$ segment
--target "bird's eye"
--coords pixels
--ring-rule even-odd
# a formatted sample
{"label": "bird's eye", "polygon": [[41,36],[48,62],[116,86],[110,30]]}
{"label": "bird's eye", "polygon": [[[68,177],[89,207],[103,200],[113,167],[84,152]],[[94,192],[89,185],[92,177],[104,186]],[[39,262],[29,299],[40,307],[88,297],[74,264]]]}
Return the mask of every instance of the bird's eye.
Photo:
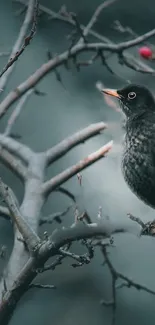
{"label": "bird's eye", "polygon": [[136,97],[136,93],[135,92],[132,92],[128,93],[128,98],[130,99],[134,99]]}

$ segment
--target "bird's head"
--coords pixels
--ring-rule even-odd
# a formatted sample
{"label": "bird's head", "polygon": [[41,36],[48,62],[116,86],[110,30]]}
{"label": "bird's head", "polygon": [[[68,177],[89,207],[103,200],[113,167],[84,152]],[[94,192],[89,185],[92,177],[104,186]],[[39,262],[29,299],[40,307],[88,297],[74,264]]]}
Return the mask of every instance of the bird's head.
{"label": "bird's head", "polygon": [[149,90],[146,87],[138,85],[131,84],[119,90],[107,89],[102,89],[101,92],[115,97],[120,101],[120,105],[127,118],[135,116],[139,116],[146,112],[153,111],[155,112],[155,101],[153,96]]}

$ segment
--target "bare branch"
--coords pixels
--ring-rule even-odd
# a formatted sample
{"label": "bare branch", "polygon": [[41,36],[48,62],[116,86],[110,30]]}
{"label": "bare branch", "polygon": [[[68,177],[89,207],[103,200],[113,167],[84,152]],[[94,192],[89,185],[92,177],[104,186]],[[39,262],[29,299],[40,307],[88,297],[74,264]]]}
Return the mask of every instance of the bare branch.
{"label": "bare branch", "polygon": [[79,263],[77,264],[72,264],[73,267],[82,266],[84,264],[89,264],[91,260],[87,255],[88,254],[78,255],[67,250],[65,250],[61,248],[60,247],[59,251],[61,255],[65,257],[69,257],[73,259]]}
{"label": "bare branch", "polygon": [[66,195],[67,196],[75,203],[76,201],[75,196],[68,190],[63,187],[59,187],[56,189],[54,190],[57,191],[61,193]]}
{"label": "bare branch", "polygon": [[131,36],[137,37],[138,35],[128,26],[123,26],[119,20],[115,20],[113,24],[113,26],[114,30],[115,30],[122,34],[126,33],[130,35]]}
{"label": "bare branch", "polygon": [[[59,254],[59,249],[65,245],[74,241],[86,238],[97,237],[95,236],[109,237],[111,234],[119,231],[117,224],[116,227],[112,227],[105,223],[93,224],[85,225],[82,223],[67,229],[57,230],[54,231],[50,239],[40,245],[37,250],[37,254],[29,259],[26,264],[18,275],[14,282],[13,286],[7,291],[4,294],[2,302],[0,304],[0,322],[6,325],[17,303],[20,298],[27,290],[30,284],[37,275],[37,270],[43,269],[43,267],[48,258]],[[121,229],[120,231],[122,232],[128,231],[127,229]],[[58,265],[58,260],[56,261],[54,266]],[[64,257],[60,256],[58,258],[62,259]]]}
{"label": "bare branch", "polygon": [[42,187],[43,194],[46,196],[52,191],[56,188],[61,185],[73,176],[77,174],[79,172],[92,164],[98,160],[102,158],[111,150],[113,142],[111,141],[105,145],[95,152],[91,154],[82,160],[77,163],[77,164],[70,167],[61,173],[54,177],[50,180],[44,183]]}
{"label": "bare branch", "polygon": [[146,227],[145,226],[145,222],[144,224],[143,222],[140,218],[136,217],[129,213],[128,212],[128,217],[133,221],[137,222],[141,227],[142,228]]}
{"label": "bare branch", "polygon": [[[38,10],[38,0],[29,0],[28,5],[28,7],[24,21],[19,33],[18,37],[15,43],[10,57],[8,62],[1,72],[0,73],[0,88],[4,89],[6,85],[8,78],[12,72],[13,71],[14,63],[19,57],[23,52],[25,49],[29,44],[35,33],[36,29]],[[33,17],[33,24],[29,35],[26,38],[26,34],[32,19]],[[22,47],[21,46],[24,41],[24,43]]]}
{"label": "bare branch", "polygon": [[27,177],[27,170],[26,168],[19,159],[15,157],[5,149],[1,148],[3,149],[0,149],[0,159],[5,165],[6,166],[11,170],[23,181],[23,180],[25,181]]}
{"label": "bare branch", "polygon": [[[56,69],[54,71],[56,78],[56,79],[63,87],[65,90],[65,87],[62,81],[61,75],[59,71]],[[48,50],[47,53],[48,60],[51,60],[53,57],[52,53],[50,53],[52,52]]]}
{"label": "bare branch", "polygon": [[131,220],[136,222],[137,223],[141,226],[140,236],[144,235],[147,236],[153,236],[154,238],[155,234],[155,220],[151,221],[149,221],[145,223],[139,218],[132,215],[133,214],[128,214],[128,215]]}
{"label": "bare branch", "polygon": [[[65,215],[69,209],[63,212],[47,217],[43,217],[40,221],[41,209],[48,195],[52,191],[59,191],[69,197],[75,203],[75,197],[68,190],[58,187],[79,172],[104,156],[112,148],[112,142],[108,143],[100,149],[48,181],[44,183],[45,175],[45,168],[51,163],[64,155],[75,146],[93,136],[101,132],[105,127],[104,123],[95,124],[73,135],[62,141],[56,146],[44,152],[36,153],[6,135],[10,134],[13,125],[21,110],[20,104],[24,102],[24,98],[17,106],[9,120],[5,134],[0,135],[0,147],[2,155],[2,159],[19,175],[26,180],[24,197],[21,209],[14,199],[12,191],[0,180],[0,192],[4,198],[8,208],[0,207],[0,212],[9,219],[13,221],[15,230],[14,237],[14,245],[12,254],[7,266],[7,271],[2,278],[0,285],[0,322],[4,325],[8,325],[8,319],[15,308],[16,304],[23,295],[30,287],[47,288],[54,286],[31,283],[41,270],[54,269],[57,265],[61,264],[62,260],[67,257],[74,259],[78,263],[73,265],[74,267],[89,263],[94,254],[95,239],[101,251],[106,238],[110,239],[113,233],[119,233],[128,231],[127,226],[114,225],[102,219],[101,209],[98,214],[98,219],[96,223],[91,223],[91,219],[86,212],[74,215],[75,222],[70,228],[55,230],[49,238],[46,231],[42,240],[37,236],[38,224],[50,223],[54,220],[61,221],[61,216]],[[93,63],[96,58],[101,58],[102,62],[112,74],[113,72],[107,62],[106,50],[110,54],[117,54],[119,61],[121,57],[130,58],[128,54],[124,55],[124,50],[142,42],[155,34],[155,29],[133,40],[117,44],[112,43],[104,37],[91,30],[101,10],[106,6],[114,2],[116,0],[108,0],[98,8],[87,26],[82,28],[77,19],[66,17],[66,21],[74,25],[81,35],[81,40],[70,49],[56,57],[50,57],[48,62],[43,65],[34,73],[7,96],[0,104],[0,117],[5,113],[10,106],[24,94],[26,99],[27,94],[33,91],[36,84],[46,75],[51,71],[56,72],[57,79],[61,82],[61,76],[56,68],[63,65],[67,66],[69,58],[73,60],[77,68],[81,65],[78,62],[78,54],[85,52],[92,52],[88,65]],[[116,304],[116,282],[119,278],[124,281],[122,285],[128,287],[133,286],[138,289],[142,289],[155,295],[154,291],[149,289],[134,282],[115,270],[106,254],[105,261],[112,275],[112,300],[103,304],[112,305],[113,309],[113,325],[115,320]],[[87,247],[87,254],[79,255],[71,252],[70,247],[72,242],[79,240]],[[35,32],[36,26],[36,19],[34,18],[33,25],[30,34],[26,39],[23,47],[14,57],[14,63],[24,49],[29,43]],[[151,222],[146,224],[140,223],[142,230],[141,234],[146,234],[146,229],[142,226],[147,226],[147,234],[155,235],[155,222]],[[96,43],[88,43],[87,34],[95,35],[99,35],[100,42]],[[146,67],[147,72],[154,74],[154,70],[146,66],[139,60],[137,66]],[[44,267],[48,259],[58,255],[58,256],[52,264]],[[24,165],[13,156],[17,156],[28,165],[26,170]],[[8,65],[8,72],[13,68],[12,61]],[[63,13],[57,14],[63,19]],[[103,249],[102,253],[104,256],[107,252]],[[33,15],[37,17],[38,12]],[[128,64],[124,59],[124,64]],[[20,237],[19,230],[22,235]]]}
{"label": "bare branch", "polygon": [[33,88],[31,89],[24,94],[17,105],[10,117],[7,123],[7,124],[4,134],[6,136],[10,136],[11,134],[12,128],[14,124],[19,116],[27,100],[33,92],[34,90]]}
{"label": "bare branch", "polygon": [[[93,15],[86,27],[83,30],[83,36],[85,37],[89,34],[91,30],[94,26],[94,25],[102,11],[109,6],[117,1],[118,0],[108,0],[106,1],[105,1],[99,5],[93,14]],[[83,39],[82,36],[78,42],[78,44],[82,43],[83,41]]]}
{"label": "bare branch", "polygon": [[[106,246],[102,245],[102,252],[104,256],[105,260],[105,265],[106,263],[108,267],[112,277],[112,300],[107,302],[105,300],[101,300],[101,304],[107,306],[112,306],[113,310],[112,321],[112,325],[116,324],[115,323],[116,317],[116,305],[117,307],[116,300],[116,289],[120,288],[125,286],[129,288],[133,287],[137,289],[138,290],[142,290],[150,294],[155,295],[155,290],[149,289],[149,288],[134,281],[129,278],[116,270],[112,264],[108,256],[107,249],[106,251]],[[123,284],[120,285],[116,285],[116,283],[118,279],[119,279],[123,280]]]}
{"label": "bare branch", "polygon": [[80,67],[84,67],[83,66],[87,67],[91,65],[98,59],[99,55],[98,53],[94,53],[96,54],[92,56],[91,57],[89,60],[85,61],[78,61],[78,63],[75,59],[74,62],[74,63],[76,67],[77,71],[80,71]]}
{"label": "bare branch", "polygon": [[[57,13],[50,9],[42,5],[39,5],[39,9],[44,12],[48,15],[51,16],[51,19],[56,19],[72,25],[75,26],[75,22],[71,17],[71,15],[66,15],[64,12],[64,10],[61,10]],[[131,60],[132,64],[136,67],[137,67],[137,71],[144,73],[153,74],[155,73],[155,70],[139,59],[137,59],[132,55],[129,53],[127,53],[124,55],[128,62]],[[88,33],[104,43],[105,43],[116,44],[106,37],[91,29],[89,29]],[[25,0],[15,0],[25,5],[26,6]],[[80,26],[83,31],[86,27],[87,26],[81,25]],[[106,3],[108,3],[108,1],[103,2]],[[96,12],[98,9],[97,7]]]}
{"label": "bare branch", "polygon": [[[27,91],[32,88],[45,76],[59,66],[65,64],[69,58],[75,58],[75,56],[83,52],[95,52],[100,50],[118,54],[122,53],[123,51],[132,47],[139,44],[155,35],[155,29],[154,29],[130,41],[124,42],[118,44],[106,43],[108,44],[102,43],[84,43],[77,45],[73,46],[68,54],[68,50],[56,57],[43,64],[39,69],[26,80],[15,89],[9,93],[1,103],[0,106],[0,118],[11,105]],[[152,73],[153,74],[155,73],[154,69]]]}
{"label": "bare branch", "polygon": [[54,289],[57,288],[53,285],[49,285],[47,284],[45,285],[46,284],[33,283],[29,285],[29,289],[34,288],[50,289]]}
{"label": "bare branch", "polygon": [[[127,33],[127,34],[132,37],[136,37],[140,36],[138,34],[134,32],[132,28],[128,26],[123,26],[119,20],[115,20],[113,26],[114,29],[120,33],[123,34]],[[147,42],[147,46],[148,45],[152,47],[155,45],[152,44]],[[143,43],[146,44],[146,42]]]}
{"label": "bare branch", "polygon": [[[148,69],[145,70],[145,69],[138,65],[137,64],[137,63],[134,58],[132,59],[133,58],[129,58],[122,53],[120,53],[119,58],[119,63],[122,65],[124,65],[131,69],[135,71],[140,72],[144,74],[148,74]],[[154,74],[155,72],[153,72],[153,76]]]}
{"label": "bare branch", "polygon": [[[54,11],[49,8],[46,7],[41,4],[39,4],[39,9],[51,17],[51,19],[54,19],[62,21],[71,25],[75,27],[76,27],[76,24],[74,20],[73,20],[71,15],[66,15],[66,13],[64,13],[64,10],[60,10],[58,13]],[[112,43],[108,38],[101,35],[95,31],[89,28],[87,35],[89,34],[93,36],[103,42],[108,43]],[[20,3],[26,6],[27,6],[27,3],[24,1],[26,0],[13,0]],[[108,0],[104,2],[106,9],[106,6],[110,5],[110,0]],[[87,27],[81,24],[80,26],[82,30],[83,30]],[[97,12],[98,8],[97,8],[95,12]],[[93,24],[94,25],[95,21]],[[111,2],[112,4],[112,1]],[[88,30],[88,27],[87,28]]]}
{"label": "bare branch", "polygon": [[19,208],[16,202],[15,202],[13,193],[11,189],[3,183],[1,179],[0,180],[0,193],[6,204],[10,212],[10,216],[12,217],[13,222],[15,222],[26,243],[31,252],[35,252],[35,248],[37,247],[40,242],[40,239],[24,219],[20,212]]}
{"label": "bare branch", "polygon": [[39,222],[39,224],[40,226],[44,224],[52,224],[55,220],[57,223],[61,223],[62,222],[61,218],[67,214],[71,208],[73,206],[70,206],[62,212],[57,212],[47,216],[42,217]]}
{"label": "bare branch", "polygon": [[15,140],[9,137],[7,137],[2,134],[0,134],[0,151],[4,148],[15,155],[19,157],[19,158],[27,163],[29,162],[33,153],[32,152],[30,148],[23,144],[22,144]]}
{"label": "bare branch", "polygon": [[61,265],[63,260],[64,260],[65,256],[64,255],[60,255],[56,257],[56,258],[52,263],[47,265],[43,267],[38,269],[38,271],[37,269],[38,273],[42,273],[52,270],[52,271],[56,269],[55,268],[59,265]]}
{"label": "bare branch", "polygon": [[59,256],[49,265],[48,265],[41,269],[39,269],[39,273],[42,273],[51,270],[55,270],[56,266],[61,265],[63,260],[67,257],[71,258],[77,262],[79,263],[75,263],[71,265],[74,267],[78,267],[83,265],[84,264],[89,264],[91,260],[94,256],[94,250],[92,246],[91,248],[91,252],[89,246],[86,242],[85,244],[88,248],[88,254],[78,255],[73,253],[69,251],[69,249],[71,245],[71,242],[69,245],[68,243],[64,249],[60,248],[58,252]]}
{"label": "bare branch", "polygon": [[134,287],[138,290],[142,290],[153,295],[155,295],[155,290],[150,289],[148,288],[144,285],[142,285],[132,280],[126,276],[125,276],[121,273],[116,271],[113,266],[108,257],[108,262],[109,260],[108,264],[111,269],[111,271],[115,273],[117,277],[118,278],[122,279],[122,280],[127,282],[127,286],[130,287]]}
{"label": "bare branch", "polygon": [[58,144],[53,147],[46,152],[47,160],[47,165],[49,165],[50,164],[64,155],[70,150],[79,144],[83,143],[88,139],[96,135],[101,133],[105,128],[107,128],[106,124],[102,122],[94,124],[93,124],[79,131],[65,139]]}
{"label": "bare branch", "polygon": [[70,242],[82,239],[86,239],[94,237],[101,236],[104,238],[110,238],[112,233],[118,232],[124,232],[128,231],[128,230],[124,228],[120,229],[121,228],[116,225],[115,229],[114,229],[105,221],[106,222],[102,222],[89,224],[78,223],[73,226],[69,228],[65,228],[60,230],[55,230],[51,236],[50,239],[53,244],[55,248],[58,247],[58,249],[66,244],[70,243]]}
{"label": "bare branch", "polygon": [[87,43],[87,40],[84,34],[83,35],[83,31],[80,24],[76,14],[74,13],[70,13],[70,14],[72,18],[75,22],[76,30],[77,28],[77,34],[78,32],[81,37],[80,40],[83,39],[81,40],[85,43]]}
{"label": "bare branch", "polygon": [[90,217],[87,212],[86,210],[85,212],[84,212],[80,215],[78,216],[78,220],[84,220],[86,223],[91,224],[92,222]]}

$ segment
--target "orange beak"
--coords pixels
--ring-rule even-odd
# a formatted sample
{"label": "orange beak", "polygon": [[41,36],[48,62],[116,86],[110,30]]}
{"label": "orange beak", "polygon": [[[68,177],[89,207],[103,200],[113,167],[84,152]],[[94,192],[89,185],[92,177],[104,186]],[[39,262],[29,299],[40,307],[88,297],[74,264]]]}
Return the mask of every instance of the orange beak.
{"label": "orange beak", "polygon": [[120,99],[121,97],[117,92],[117,90],[111,89],[101,89],[101,93],[102,92],[106,94]]}

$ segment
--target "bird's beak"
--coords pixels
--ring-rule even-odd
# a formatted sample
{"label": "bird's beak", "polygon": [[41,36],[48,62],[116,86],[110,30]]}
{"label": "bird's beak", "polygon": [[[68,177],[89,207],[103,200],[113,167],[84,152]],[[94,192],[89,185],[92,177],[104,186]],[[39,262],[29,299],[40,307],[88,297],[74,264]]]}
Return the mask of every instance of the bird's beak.
{"label": "bird's beak", "polygon": [[117,90],[111,89],[101,89],[101,93],[102,92],[106,94],[120,99],[122,97],[118,94]]}

